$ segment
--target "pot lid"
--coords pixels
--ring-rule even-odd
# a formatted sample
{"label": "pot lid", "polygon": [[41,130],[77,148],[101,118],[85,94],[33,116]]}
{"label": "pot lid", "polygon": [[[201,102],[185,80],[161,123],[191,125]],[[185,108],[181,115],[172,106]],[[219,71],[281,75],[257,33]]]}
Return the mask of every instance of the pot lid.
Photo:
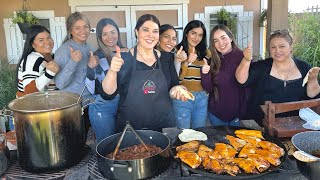
{"label": "pot lid", "polygon": [[46,93],[42,92],[38,92],[26,95],[22,97],[12,100],[8,105],[9,108],[14,111],[23,112],[41,112],[54,110],[67,108],[76,105],[78,100],[79,96],[78,94],[68,92],[60,91],[49,91]]}

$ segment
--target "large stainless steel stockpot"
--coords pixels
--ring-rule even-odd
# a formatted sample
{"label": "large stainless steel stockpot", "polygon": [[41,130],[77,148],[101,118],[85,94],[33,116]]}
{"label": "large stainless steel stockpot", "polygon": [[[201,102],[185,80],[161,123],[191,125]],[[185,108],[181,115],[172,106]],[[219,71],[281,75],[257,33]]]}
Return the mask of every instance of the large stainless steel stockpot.
{"label": "large stainless steel stockpot", "polygon": [[66,168],[78,162],[81,158],[85,141],[85,136],[84,123],[82,117],[82,110],[81,103],[78,103],[79,95],[73,93],[58,91],[49,91],[48,93],[38,92],[21,97],[10,102],[8,106],[14,113],[15,126],[17,143],[17,147],[19,162],[22,168],[28,171],[35,172],[42,172]]}

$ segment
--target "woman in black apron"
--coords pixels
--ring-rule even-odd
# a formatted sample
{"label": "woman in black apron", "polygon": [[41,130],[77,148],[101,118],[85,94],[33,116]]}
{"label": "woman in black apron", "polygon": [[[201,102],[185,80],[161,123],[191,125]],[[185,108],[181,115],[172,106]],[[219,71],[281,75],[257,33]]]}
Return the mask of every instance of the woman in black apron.
{"label": "woman in black apron", "polygon": [[[154,49],[159,40],[159,20],[154,16],[149,14],[145,14],[138,19],[135,31],[138,43],[136,47],[132,48],[129,52],[120,53],[118,48],[116,54],[112,59],[110,68],[102,84],[104,90],[112,99],[119,91],[120,95],[117,124],[117,131],[122,131],[127,120],[136,129],[149,129],[159,131],[166,127],[175,127],[175,119],[169,94],[169,90],[173,87],[178,85],[179,81],[173,62],[173,57],[170,53],[160,52]],[[176,95],[174,98],[184,98]]]}

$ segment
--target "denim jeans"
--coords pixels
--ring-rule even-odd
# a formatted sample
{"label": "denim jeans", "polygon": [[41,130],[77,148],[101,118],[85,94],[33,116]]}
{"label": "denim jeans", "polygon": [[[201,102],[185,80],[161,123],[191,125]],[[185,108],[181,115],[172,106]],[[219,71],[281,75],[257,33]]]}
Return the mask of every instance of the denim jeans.
{"label": "denim jeans", "polygon": [[91,124],[96,136],[96,141],[98,142],[107,137],[114,134],[115,132],[115,127],[117,111],[118,107],[119,95],[117,95],[114,99],[110,100],[105,100],[99,95],[93,95],[94,99],[95,97],[95,101],[94,103],[89,105],[89,116]]}
{"label": "denim jeans", "polygon": [[208,116],[209,114],[209,119],[210,123],[214,126],[235,126],[239,127],[240,126],[240,122],[239,118],[235,118],[235,119],[229,122],[224,121],[220,119],[211,113],[209,111]]}
{"label": "denim jeans", "polygon": [[192,93],[195,97],[195,101],[189,100],[186,102],[179,100],[173,99],[172,102],[175,115],[176,119],[176,123],[178,128],[193,128],[204,127],[206,123],[207,115],[208,96],[206,92],[204,91],[198,91],[196,92],[192,92]]}

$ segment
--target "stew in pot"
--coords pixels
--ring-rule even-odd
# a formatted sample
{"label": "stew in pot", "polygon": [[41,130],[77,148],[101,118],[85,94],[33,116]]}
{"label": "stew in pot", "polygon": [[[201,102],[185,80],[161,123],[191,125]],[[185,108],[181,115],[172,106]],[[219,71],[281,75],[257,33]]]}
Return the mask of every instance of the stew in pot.
{"label": "stew in pot", "polygon": [[[160,153],[162,150],[161,148],[155,145],[152,145],[146,144],[148,150],[142,145],[144,144],[137,144],[139,145],[135,145],[119,150],[117,153],[115,157],[115,160],[127,160],[142,159],[146,158],[151,157]],[[112,159],[113,155],[113,152],[106,155],[107,158]]]}

